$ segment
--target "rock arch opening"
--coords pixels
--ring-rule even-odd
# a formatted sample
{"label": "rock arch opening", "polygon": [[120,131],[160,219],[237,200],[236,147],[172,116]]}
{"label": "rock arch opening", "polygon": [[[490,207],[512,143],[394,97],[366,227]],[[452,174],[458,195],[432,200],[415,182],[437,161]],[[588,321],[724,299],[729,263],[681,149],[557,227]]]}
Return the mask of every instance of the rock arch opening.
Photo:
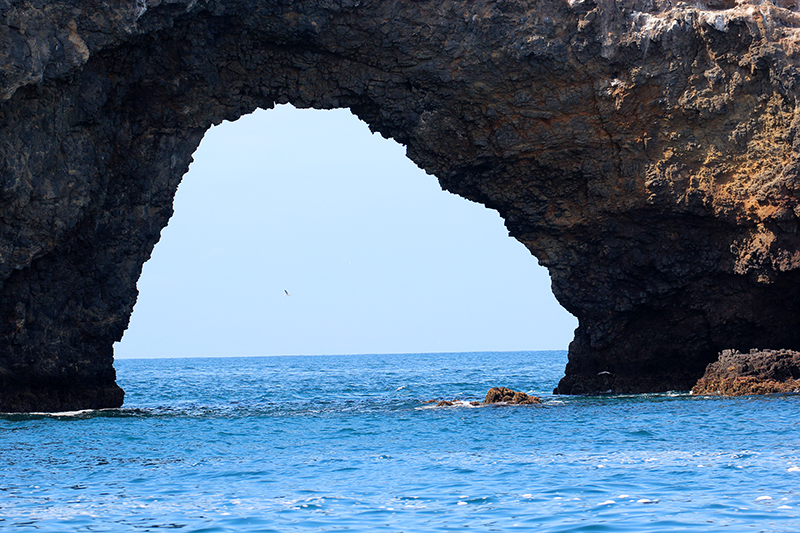
{"label": "rock arch opening", "polygon": [[138,281],[139,295],[127,332],[115,348],[115,357],[175,357],[188,356],[495,351],[526,349],[567,349],[576,322],[553,298],[547,273],[518,241],[509,238],[498,214],[441,190],[435,178],[425,174],[406,158],[402,147],[375,134],[346,110],[322,111],[279,106],[272,110],[258,112],[208,130],[175,197],[175,212]]}

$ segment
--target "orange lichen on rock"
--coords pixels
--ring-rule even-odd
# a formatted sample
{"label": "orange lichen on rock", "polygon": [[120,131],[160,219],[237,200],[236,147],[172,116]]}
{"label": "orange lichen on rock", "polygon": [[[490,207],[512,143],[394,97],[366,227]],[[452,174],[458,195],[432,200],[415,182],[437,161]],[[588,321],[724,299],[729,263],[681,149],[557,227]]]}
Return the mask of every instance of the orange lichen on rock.
{"label": "orange lichen on rock", "polygon": [[704,375],[692,389],[692,393],[698,395],[742,396],[800,392],[800,352],[785,350],[774,350],[752,351],[747,355],[729,349],[721,353],[718,361],[709,364]]}
{"label": "orange lichen on rock", "polygon": [[760,395],[786,393],[796,393],[800,392],[800,380],[781,381],[771,380],[763,380],[750,376],[745,377],[718,379],[709,379],[701,378],[692,390],[693,395],[702,395],[739,396],[752,395]]}

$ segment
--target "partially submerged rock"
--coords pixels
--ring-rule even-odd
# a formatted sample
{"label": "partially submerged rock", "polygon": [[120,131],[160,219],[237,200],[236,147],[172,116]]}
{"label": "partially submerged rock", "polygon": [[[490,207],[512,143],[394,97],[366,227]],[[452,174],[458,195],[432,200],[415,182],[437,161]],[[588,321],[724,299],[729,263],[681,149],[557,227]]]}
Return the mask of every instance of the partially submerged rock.
{"label": "partially submerged rock", "polygon": [[487,393],[483,402],[475,401],[451,400],[438,400],[434,399],[423,402],[427,404],[435,403],[437,407],[443,407],[462,406],[469,405],[475,407],[488,404],[504,404],[521,405],[542,404],[541,399],[534,396],[530,396],[523,392],[519,392],[503,387],[493,387]]}
{"label": "partially submerged rock", "polygon": [[788,350],[752,350],[747,355],[734,350],[725,350],[720,355],[718,360],[708,365],[705,374],[692,389],[693,394],[704,395],[738,396],[759,394],[792,393],[800,392],[800,352]]}
{"label": "partially submerged rock", "polygon": [[522,405],[533,404],[538,404],[542,403],[540,398],[534,396],[530,396],[523,392],[519,392],[503,387],[492,387],[487,393],[484,400],[484,404],[490,404],[501,403]]}
{"label": "partially submerged rock", "polygon": [[467,405],[474,406],[480,406],[482,402],[474,401],[468,401],[453,399],[455,400],[441,400],[432,399],[423,403],[429,404],[436,403],[435,407],[442,407],[463,406]]}

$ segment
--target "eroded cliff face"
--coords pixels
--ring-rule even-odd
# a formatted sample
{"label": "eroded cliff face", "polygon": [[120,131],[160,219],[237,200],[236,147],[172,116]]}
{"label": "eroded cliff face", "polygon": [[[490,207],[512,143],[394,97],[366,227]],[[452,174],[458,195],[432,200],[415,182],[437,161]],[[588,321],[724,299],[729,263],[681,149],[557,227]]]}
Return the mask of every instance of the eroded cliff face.
{"label": "eroded cliff face", "polygon": [[136,280],[172,211],[172,197],[207,127],[280,102],[315,108],[348,107],[377,131],[406,145],[410,159],[438,178],[443,188],[498,210],[510,231],[550,270],[555,296],[579,321],[565,377],[557,390],[562,393],[633,392],[690,388],[720,349],[800,348],[800,265],[797,91],[800,18],[795,4],[712,2],[702,5],[643,0],[597,1],[231,0],[37,1],[0,0],[0,343],[0,410],[54,410],[121,405],[123,393],[115,383],[112,344],[122,336],[136,298]]}

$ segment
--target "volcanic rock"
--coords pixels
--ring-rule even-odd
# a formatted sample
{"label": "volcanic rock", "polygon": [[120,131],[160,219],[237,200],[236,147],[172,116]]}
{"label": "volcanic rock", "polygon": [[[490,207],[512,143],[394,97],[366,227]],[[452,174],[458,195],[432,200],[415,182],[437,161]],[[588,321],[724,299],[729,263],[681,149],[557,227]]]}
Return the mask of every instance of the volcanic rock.
{"label": "volcanic rock", "polygon": [[541,403],[541,399],[534,396],[530,396],[523,392],[516,392],[510,389],[503,387],[492,387],[487,393],[484,400],[484,404],[491,404],[500,403],[524,405]]}
{"label": "volcanic rock", "polygon": [[639,392],[691,388],[722,349],[775,345],[800,351],[800,115],[798,111],[800,19],[797,2],[748,0],[691,3],[665,0],[441,0],[55,0],[44,2],[0,1],[0,290],[0,411],[80,409],[121,405],[124,395],[115,382],[112,347],[125,330],[137,296],[136,281],[172,212],[173,196],[205,131],[213,124],[285,102],[301,108],[349,108],[374,130],[405,145],[410,159],[437,178],[444,189],[497,210],[510,232],[549,270],[555,297],[579,319],[560,393]]}
{"label": "volcanic rock", "polygon": [[794,393],[800,392],[800,352],[787,350],[753,350],[749,353],[745,354],[732,350],[725,350],[720,355],[718,361],[709,364],[704,375],[692,389],[692,394],[703,395],[738,396],[759,394]]}

